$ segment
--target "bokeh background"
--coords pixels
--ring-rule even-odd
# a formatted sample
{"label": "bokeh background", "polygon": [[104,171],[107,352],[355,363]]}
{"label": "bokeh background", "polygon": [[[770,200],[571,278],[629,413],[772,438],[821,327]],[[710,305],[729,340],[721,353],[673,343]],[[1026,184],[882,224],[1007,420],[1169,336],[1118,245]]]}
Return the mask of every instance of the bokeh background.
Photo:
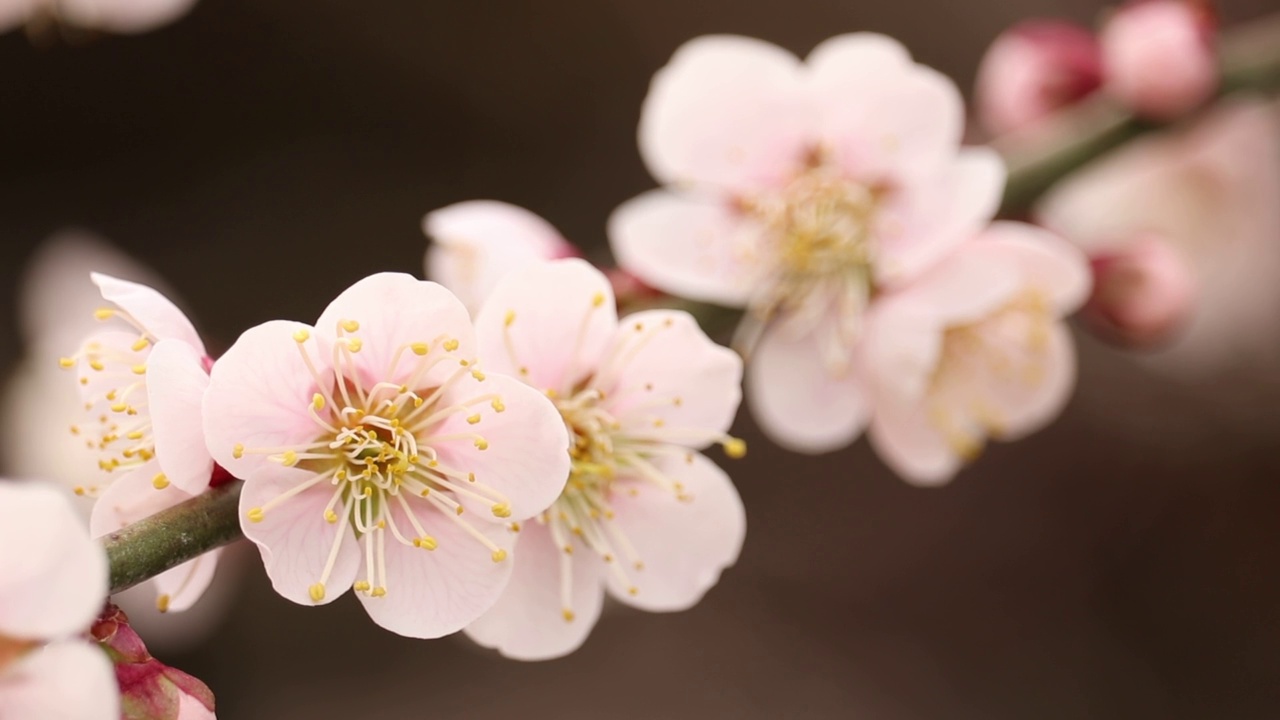
{"label": "bokeh background", "polygon": [[[1280,382],[1276,373],[1231,374],[1191,385],[1154,374],[1124,355],[1082,338],[1080,389],[1061,421],[1027,441],[993,448],[949,487],[924,491],[898,481],[863,444],[823,457],[800,457],[769,446],[743,412],[736,430],[752,444],[749,458],[730,466],[748,508],[749,532],[742,559],[695,610],[662,617],[614,608],[579,653],[560,661],[521,665],[469,646],[463,638],[413,642],[377,629],[351,597],[321,609],[301,609],[274,595],[249,549],[228,617],[203,644],[162,658],[209,682],[224,720],[351,718],[869,718],[1276,718],[1280,712]],[[635,148],[634,129],[649,77],[684,39],[711,31],[757,35],[802,53],[829,35],[856,30],[888,32],[968,89],[981,52],[1003,27],[1031,15],[1061,15],[1090,23],[1104,3],[1081,0],[908,0],[886,3],[816,0],[551,0],[518,3],[390,0],[203,0],[188,18],[139,37],[82,37],[35,46],[19,32],[0,37],[0,338],[0,362],[12,367],[21,352],[14,308],[22,265],[45,236],[69,224],[93,228],[159,272],[178,290],[214,348],[224,348],[245,328],[273,317],[312,319],[339,290],[374,270],[422,271],[422,213],[454,201],[488,196],[530,207],[584,247],[602,249],[604,220],[617,203],[651,186]],[[1226,0],[1221,7],[1228,23],[1278,9],[1276,0]]]}

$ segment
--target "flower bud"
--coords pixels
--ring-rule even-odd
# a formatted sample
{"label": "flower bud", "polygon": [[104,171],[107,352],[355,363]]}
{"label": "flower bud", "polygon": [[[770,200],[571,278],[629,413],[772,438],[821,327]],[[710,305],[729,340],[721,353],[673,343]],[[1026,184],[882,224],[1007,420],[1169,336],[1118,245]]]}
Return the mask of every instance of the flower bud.
{"label": "flower bud", "polygon": [[1192,270],[1181,256],[1164,240],[1154,235],[1144,235],[1124,249],[1091,257],[1094,280],[1093,293],[1084,310],[1085,316],[1095,331],[1103,338],[1120,345],[1135,348],[1150,348],[1170,341],[1191,317],[1197,297],[1197,282]]}
{"label": "flower bud", "polygon": [[107,609],[91,629],[91,636],[100,643],[114,665],[121,693],[121,720],[214,720],[214,697],[208,687],[199,680],[179,670],[166,666],[150,655],[140,637],[132,629],[124,612],[109,604]]}
{"label": "flower bud", "polygon": [[1215,24],[1209,12],[1192,0],[1136,0],[1119,9],[1104,26],[1100,38],[1107,90],[1137,114],[1151,119],[1170,120],[1192,110],[1210,97],[1217,88],[1219,75],[1214,45]]}
{"label": "flower bud", "polygon": [[1097,89],[1102,83],[1100,50],[1093,35],[1088,30],[1067,22],[1052,20],[1031,20],[1020,23],[999,36],[984,56],[978,72],[976,90],[976,104],[980,122],[992,134],[1006,133],[1029,125],[1060,108],[1072,104]]}

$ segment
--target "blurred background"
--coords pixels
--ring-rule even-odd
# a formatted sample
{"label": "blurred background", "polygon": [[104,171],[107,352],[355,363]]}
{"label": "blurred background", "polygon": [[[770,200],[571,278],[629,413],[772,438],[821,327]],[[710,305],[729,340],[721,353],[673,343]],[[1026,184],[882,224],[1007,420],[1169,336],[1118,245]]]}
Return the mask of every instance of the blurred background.
{"label": "blurred background", "polygon": [[[1080,390],[1060,421],[1027,441],[995,447],[945,489],[916,489],[893,477],[864,444],[824,457],[801,457],[771,447],[742,414],[736,431],[752,443],[749,459],[729,466],[748,506],[748,538],[741,561],[693,611],[665,617],[612,608],[581,651],[561,661],[521,665],[469,646],[463,638],[411,642],[376,628],[352,597],[319,609],[302,609],[274,595],[250,548],[226,619],[204,643],[161,656],[212,686],[222,720],[360,717],[532,718],[1275,718],[1280,711],[1280,377],[1273,368],[1180,383],[1082,336]],[[854,30],[884,31],[969,89],[981,53],[1002,29],[1025,17],[1057,14],[1090,24],[1105,5],[1085,0],[916,0],[878,4],[828,0],[554,0],[532,3],[288,0],[204,0],[177,23],[143,36],[31,40],[18,31],[0,37],[0,337],[0,363],[13,368],[21,354],[16,306],[21,268],[43,239],[66,225],[92,228],[158,272],[179,294],[216,352],[251,325],[273,318],[313,319],[337,292],[374,270],[422,271],[421,215],[456,200],[493,197],[531,208],[585,248],[602,248],[605,218],[617,203],[652,186],[635,149],[635,124],[649,78],[679,44],[697,34],[727,31],[763,37],[802,54],[827,36]],[[1227,0],[1220,4],[1228,24],[1278,9],[1275,0]]]}

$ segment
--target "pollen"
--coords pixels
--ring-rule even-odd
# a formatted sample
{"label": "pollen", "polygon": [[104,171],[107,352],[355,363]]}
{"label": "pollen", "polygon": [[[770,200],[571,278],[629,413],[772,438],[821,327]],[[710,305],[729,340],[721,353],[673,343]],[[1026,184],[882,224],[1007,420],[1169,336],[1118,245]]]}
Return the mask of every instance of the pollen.
{"label": "pollen", "polygon": [[489,445],[488,441],[482,437],[478,437],[474,442],[474,446],[479,450],[483,451],[488,449]]}
{"label": "pollen", "polygon": [[164,490],[170,486],[170,482],[164,473],[159,473],[153,478],[152,483],[153,487],[158,490]]}
{"label": "pollen", "polygon": [[166,594],[162,594],[157,597],[156,604],[157,610],[162,613],[167,613],[169,609],[171,601],[170,595]]}
{"label": "pollen", "polygon": [[727,456],[733,459],[740,459],[746,456],[747,450],[747,445],[745,441],[739,438],[731,438],[723,443],[724,450]]}
{"label": "pollen", "polygon": [[146,364],[139,364],[132,367],[132,372],[137,375],[146,375]]}
{"label": "pollen", "polygon": [[494,411],[500,413],[506,409],[504,404],[500,398],[494,398],[490,404]]}
{"label": "pollen", "polygon": [[309,595],[313,602],[319,603],[325,598],[325,587],[323,583],[315,583],[308,588]]}
{"label": "pollen", "polygon": [[367,581],[361,580],[354,583],[353,589],[358,592],[368,592],[371,588],[370,584]]}
{"label": "pollen", "polygon": [[325,519],[327,523],[333,524],[337,522],[339,518],[336,512],[331,509],[327,509],[324,514]]}
{"label": "pollen", "polygon": [[362,341],[358,338],[347,338],[345,344],[345,345],[350,352],[357,353],[362,349],[363,345]]}
{"label": "pollen", "polygon": [[259,507],[255,507],[248,510],[246,514],[247,519],[255,523],[261,522],[265,516],[263,509]]}
{"label": "pollen", "polygon": [[101,308],[94,311],[94,317],[100,321],[104,321],[110,319],[115,316],[116,312],[114,309],[108,308]]}
{"label": "pollen", "polygon": [[475,380],[483,382],[486,378],[485,374],[478,369],[473,369],[471,373],[472,376]]}
{"label": "pollen", "polygon": [[131,348],[134,352],[140,352],[149,346],[150,342],[146,337],[141,337],[134,342]]}
{"label": "pollen", "polygon": [[243,457],[245,450],[244,445],[237,443],[233,449],[233,458],[237,459],[241,459]]}
{"label": "pollen", "polygon": [[604,292],[596,292],[592,299],[592,303],[593,307],[599,307],[603,305],[606,298]]}
{"label": "pollen", "polygon": [[59,366],[64,369],[69,369],[73,368],[76,364],[75,360],[69,357],[63,357],[59,359]]}
{"label": "pollen", "polygon": [[493,562],[498,563],[503,561],[508,557],[507,552],[503,549],[499,549],[494,551],[491,555]]}
{"label": "pollen", "polygon": [[566,608],[562,609],[562,618],[567,622],[572,622],[575,618],[575,613],[571,609]]}
{"label": "pollen", "polygon": [[310,333],[306,328],[301,328],[294,332],[292,336],[295,341],[300,344],[306,342],[310,337]]}
{"label": "pollen", "polygon": [[438,541],[434,538],[430,536],[424,536],[419,538],[415,538],[413,542],[414,546],[420,548],[430,551],[435,550],[438,546]]}
{"label": "pollen", "polygon": [[429,351],[429,344],[422,342],[417,342],[410,345],[410,348],[413,353],[418,356],[425,356]]}
{"label": "pollen", "polygon": [[452,352],[456,350],[459,346],[459,341],[456,339],[449,339],[443,343],[444,349],[448,352]]}
{"label": "pollen", "polygon": [[499,518],[507,518],[511,516],[512,512],[509,503],[500,503],[492,506],[492,514]]}
{"label": "pollen", "polygon": [[374,587],[370,593],[371,596],[377,598],[386,596],[387,592],[386,588],[381,586],[377,586],[379,587]]}
{"label": "pollen", "polygon": [[516,316],[515,310],[508,310],[505,315],[504,320],[504,326],[509,327],[514,323]]}
{"label": "pollen", "polygon": [[339,324],[344,331],[349,333],[353,333],[359,330],[360,325],[356,320],[341,320]]}
{"label": "pollen", "polygon": [[287,467],[293,467],[298,461],[298,456],[296,452],[297,451],[289,450],[284,452],[281,458],[282,464]]}

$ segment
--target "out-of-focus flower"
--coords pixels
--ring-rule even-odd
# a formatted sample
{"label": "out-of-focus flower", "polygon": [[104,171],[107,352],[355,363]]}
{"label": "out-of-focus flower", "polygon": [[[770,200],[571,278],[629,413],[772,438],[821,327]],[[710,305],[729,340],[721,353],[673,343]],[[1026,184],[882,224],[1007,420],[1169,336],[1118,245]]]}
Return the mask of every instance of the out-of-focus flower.
{"label": "out-of-focus flower", "polygon": [[110,664],[101,650],[81,637],[101,608],[107,592],[107,562],[102,548],[88,536],[68,498],[53,487],[27,483],[0,482],[0,591],[0,714],[7,720],[118,720],[120,698]]}
{"label": "out-of-focus flower", "polygon": [[1123,250],[1097,255],[1091,259],[1094,277],[1093,293],[1084,310],[1084,315],[1096,332],[1117,343],[1138,348],[1153,347],[1168,341],[1188,322],[1194,309],[1197,291],[1194,271],[1175,249],[1157,236],[1141,236]]}
{"label": "out-of-focus flower", "polygon": [[1207,100],[1218,87],[1218,63],[1213,40],[1217,29],[1206,3],[1189,0],[1132,0],[1112,15],[1101,30],[1100,39],[1107,91],[1137,113],[1149,118],[1166,120],[1182,115]]}
{"label": "out-of-focus flower", "polygon": [[121,720],[214,720],[215,697],[204,683],[184,672],[165,665],[154,658],[130,624],[127,615],[115,606],[110,606],[92,626],[91,635],[99,642],[114,665],[116,679],[120,690]]}
{"label": "out-of-focus flower", "polygon": [[996,223],[905,289],[881,300],[874,308],[867,338],[868,371],[877,395],[869,438],[880,456],[904,478],[919,485],[946,483],[964,462],[977,456],[988,438],[1015,439],[1042,427],[1060,412],[1075,382],[1075,355],[1070,333],[1060,319],[1080,306],[1089,294],[1090,279],[1087,261],[1079,249],[1041,229],[1016,223]]}
{"label": "out-of-focus flower", "polygon": [[[90,276],[110,306],[97,309],[94,316],[113,327],[90,335],[75,356],[61,359],[62,367],[76,370],[84,408],[83,421],[70,429],[101,454],[98,467],[105,472],[100,483],[76,487],[76,493],[98,497],[90,519],[91,533],[100,537],[183,501],[207,488],[213,475],[213,461],[204,445],[201,423],[201,403],[208,380],[205,347],[189,320],[170,300],[147,286],[95,273]],[[219,551],[213,551],[155,577],[158,610],[185,610],[197,601],[212,580]]]}
{"label": "out-of-focus flower", "polygon": [[748,309],[738,340],[749,355],[747,387],[755,417],[775,441],[799,451],[822,452],[846,446],[862,432],[870,409],[856,369],[865,311],[873,293],[902,284],[980,230],[995,213],[1005,176],[1000,158],[987,149],[960,149],[964,105],[954,85],[941,74],[913,62],[904,47],[881,35],[853,34],[826,40],[803,62],[778,47],[746,37],[714,36],[689,41],[655,77],[641,114],[640,150],[653,175],[668,186],[627,201],[610,218],[609,233],[619,263],[652,286],[688,298]]}
{"label": "out-of-focus flower", "polygon": [[1097,40],[1089,30],[1069,22],[1054,20],[1029,20],[1018,24],[1001,34],[987,51],[978,70],[975,97],[978,119],[990,134],[1001,134],[1029,127],[1050,114],[1091,94],[1102,85],[1102,61]]}
{"label": "out-of-focus flower", "polygon": [[126,34],[146,32],[172,22],[188,12],[196,0],[0,0],[0,33],[27,24],[42,24],[50,22],[66,23],[87,29]]}
{"label": "out-of-focus flower", "polygon": [[554,400],[571,434],[572,469],[563,493],[550,508],[519,528],[513,578],[495,608],[465,629],[479,643],[518,660],[548,659],[566,654],[581,646],[600,615],[605,589],[622,602],[649,611],[675,611],[692,607],[717,581],[722,570],[735,562],[744,538],[745,518],[741,500],[727,475],[697,450],[719,441],[735,457],[746,451],[743,442],[726,435],[741,399],[742,362],[736,354],[711,342],[687,313],[663,310],[643,311],[618,320],[610,284],[602,273],[580,260],[561,260],[512,272],[498,286],[476,320],[480,351],[490,368],[511,373]]}
{"label": "out-of-focus flower", "polygon": [[473,200],[458,203],[430,212],[423,218],[423,230],[432,241],[427,250],[425,260],[426,277],[443,285],[457,295],[472,313],[476,312],[502,277],[513,270],[546,260],[575,256],[579,253],[550,223],[532,212],[507,203],[490,200]]}
{"label": "out-of-focus flower", "polygon": [[323,604],[354,587],[367,612],[380,626],[409,637],[438,637],[458,630],[494,604],[511,574],[509,522],[539,514],[557,498],[568,474],[568,434],[553,405],[544,396],[510,377],[482,372],[476,363],[474,332],[465,306],[442,286],[399,274],[377,274],[355,284],[332,302],[314,326],[275,320],[246,331],[214,367],[204,409],[208,445],[221,465],[246,481],[241,500],[243,530],[260,548],[267,571],[278,593],[299,604]]}
{"label": "out-of-focus flower", "polygon": [[1092,257],[1126,254],[1136,238],[1149,234],[1162,238],[1188,265],[1200,292],[1180,341],[1143,357],[1160,368],[1182,375],[1201,376],[1274,362],[1280,336],[1280,242],[1280,119],[1275,106],[1251,100],[1227,103],[1187,130],[1145,137],[1096,162],[1059,184],[1040,203],[1034,212],[1040,222],[1081,246]]}

